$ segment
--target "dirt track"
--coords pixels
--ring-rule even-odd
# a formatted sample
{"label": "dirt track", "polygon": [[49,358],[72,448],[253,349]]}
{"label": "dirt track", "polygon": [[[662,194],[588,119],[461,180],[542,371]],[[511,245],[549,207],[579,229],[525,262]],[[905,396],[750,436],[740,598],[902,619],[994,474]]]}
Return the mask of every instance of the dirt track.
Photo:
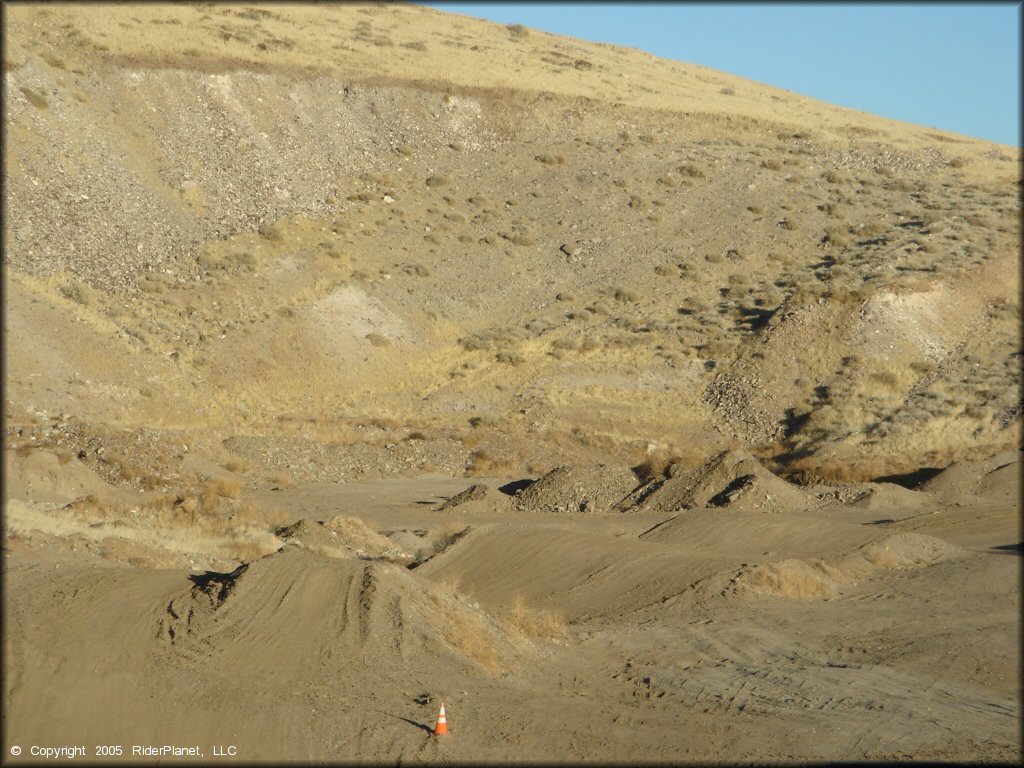
{"label": "dirt track", "polygon": [[[920,511],[893,510],[883,525],[876,510],[837,505],[825,513],[772,513],[707,509],[680,512],[658,526],[650,514],[589,516],[504,512],[469,518],[470,532],[413,571],[394,563],[318,556],[293,545],[225,575],[124,569],[90,559],[17,548],[7,556],[9,641],[8,730],[25,743],[63,738],[71,742],[237,744],[243,760],[723,760],[797,756],[808,759],[870,758],[1007,759],[1014,753],[1018,723],[1017,597],[1008,602],[1001,586],[1017,578],[1016,519],[1012,505],[989,497],[958,506],[934,498]],[[369,526],[383,531],[424,530],[468,519],[457,510],[439,512],[424,504],[454,493],[455,482],[438,480],[295,487],[282,500],[297,515],[314,512],[327,519],[356,505]],[[840,562],[873,544],[873,557],[828,600],[806,587],[807,572],[791,563]],[[567,633],[552,639],[526,637],[501,620],[517,598],[566,618]],[[441,699],[446,703],[453,734],[443,741],[428,734]],[[758,583],[751,566],[777,567],[775,581]]]}

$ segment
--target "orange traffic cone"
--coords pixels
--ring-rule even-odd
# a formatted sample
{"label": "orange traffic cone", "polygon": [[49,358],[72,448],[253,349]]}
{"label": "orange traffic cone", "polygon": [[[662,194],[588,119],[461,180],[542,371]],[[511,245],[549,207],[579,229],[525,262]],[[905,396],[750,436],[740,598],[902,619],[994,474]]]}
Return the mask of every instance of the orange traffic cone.
{"label": "orange traffic cone", "polygon": [[442,701],[436,724],[433,732],[435,736],[444,735],[448,734],[448,729],[444,704]]}

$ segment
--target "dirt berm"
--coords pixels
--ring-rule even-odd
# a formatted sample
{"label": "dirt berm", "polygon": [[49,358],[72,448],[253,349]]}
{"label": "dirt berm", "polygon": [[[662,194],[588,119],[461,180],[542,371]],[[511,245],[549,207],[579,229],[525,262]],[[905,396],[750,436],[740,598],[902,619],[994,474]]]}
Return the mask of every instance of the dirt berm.
{"label": "dirt berm", "polygon": [[697,507],[718,507],[774,509],[804,509],[815,505],[815,499],[797,487],[774,475],[744,450],[725,450],[696,468],[688,468],[682,464],[672,464],[663,475],[650,480],[621,501],[616,508],[622,511],[652,511],[670,513],[681,509]]}
{"label": "dirt berm", "polygon": [[581,466],[562,466],[554,469],[516,494],[514,504],[519,511],[564,513],[609,511],[636,487],[638,480],[629,468],[597,464]]}
{"label": "dirt berm", "polygon": [[960,497],[972,495],[1019,495],[1020,477],[1019,451],[1005,451],[982,459],[964,460],[955,462],[921,486],[920,490],[926,491],[940,497]]}

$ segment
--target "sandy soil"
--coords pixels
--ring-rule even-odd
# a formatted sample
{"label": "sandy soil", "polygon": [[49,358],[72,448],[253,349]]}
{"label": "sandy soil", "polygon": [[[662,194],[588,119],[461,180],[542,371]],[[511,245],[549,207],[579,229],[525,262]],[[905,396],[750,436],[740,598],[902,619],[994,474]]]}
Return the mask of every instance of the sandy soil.
{"label": "sandy soil", "polygon": [[[444,510],[441,502],[466,487],[466,480],[439,477],[266,489],[261,496],[308,526],[353,514],[391,540],[432,542],[443,529],[461,533],[414,564],[338,551],[329,556],[287,538],[280,550],[228,572],[120,567],[27,530],[8,540],[5,556],[8,618],[6,728],[20,743],[235,744],[243,760],[699,760],[893,758],[1011,760],[1019,746],[1019,592],[1005,590],[1019,579],[1019,522],[1011,496],[926,497],[910,508],[897,499],[887,507],[832,503],[801,511],[765,511],[733,506],[627,513],[553,513],[541,502],[530,512],[473,501]],[[538,616],[557,617],[553,632],[541,631],[515,614],[524,603]],[[428,733],[441,701],[445,702],[452,734],[443,740]],[[493,497],[506,482],[493,477],[482,481]]]}

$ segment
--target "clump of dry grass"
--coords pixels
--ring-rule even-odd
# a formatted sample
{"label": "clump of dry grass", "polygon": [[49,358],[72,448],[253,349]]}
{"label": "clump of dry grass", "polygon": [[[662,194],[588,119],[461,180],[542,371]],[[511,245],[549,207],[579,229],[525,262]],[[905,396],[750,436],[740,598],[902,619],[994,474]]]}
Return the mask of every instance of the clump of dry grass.
{"label": "clump of dry grass", "polygon": [[536,156],[535,160],[545,165],[562,165],[566,163],[566,158],[562,155],[541,154]]}
{"label": "clump of dry grass", "polygon": [[238,457],[231,457],[222,465],[225,470],[234,473],[242,473],[248,470],[249,464],[245,459]]}
{"label": "clump of dry grass", "polygon": [[[408,567],[414,568],[448,549],[470,531],[470,526],[456,523],[446,523],[436,535],[430,547],[419,551],[416,558]],[[449,586],[450,593],[457,591],[457,581]]]}
{"label": "clump of dry grass", "polygon": [[[106,539],[120,539],[138,544],[143,550],[244,561],[263,556],[278,549],[280,542],[272,532],[280,511],[262,512],[254,505],[225,500],[215,491],[222,487],[215,483],[170,493],[151,496],[140,501],[110,501],[91,496],[71,503],[49,522],[51,535],[86,538],[101,542]],[[222,488],[233,491],[234,485]]]}
{"label": "clump of dry grass", "polygon": [[705,179],[706,175],[703,168],[693,163],[687,163],[677,167],[677,172],[683,176],[688,178],[699,179]]}
{"label": "clump of dry grass", "polygon": [[511,24],[506,26],[506,28],[509,32],[510,36],[513,41],[521,41],[529,36],[529,29],[521,24]]}
{"label": "clump of dry grass", "polygon": [[848,231],[843,228],[835,227],[829,227],[825,232],[823,239],[823,243],[827,243],[834,246],[843,247],[849,245],[850,241]]}
{"label": "clump of dry grass", "polygon": [[496,671],[499,667],[499,657],[494,647],[493,628],[483,614],[472,612],[467,604],[467,595],[461,591],[459,578],[454,574],[435,581],[432,588],[427,592],[427,599],[435,610],[431,617],[443,621],[443,633],[446,640],[467,657],[478,663],[489,671]]}
{"label": "clump of dry grass", "polygon": [[279,488],[291,488],[294,484],[294,480],[290,474],[284,471],[279,471],[267,476],[270,483]]}
{"label": "clump of dry grass", "polygon": [[483,448],[477,448],[470,455],[465,472],[465,476],[471,476],[510,471],[515,468],[515,464],[510,458],[497,456]]}
{"label": "clump of dry grass", "polygon": [[26,86],[21,86],[19,89],[28,101],[35,107],[40,110],[45,110],[49,109],[49,102],[43,94]]}
{"label": "clump of dry grass", "polygon": [[86,306],[96,305],[97,295],[95,291],[87,284],[77,280],[72,280],[61,287],[61,293],[67,298],[81,305]]}
{"label": "clump of dry grass", "polygon": [[567,632],[567,626],[564,617],[560,612],[544,609],[537,609],[528,607],[521,595],[517,595],[510,609],[502,615],[502,622],[512,634],[534,639],[553,640],[565,638]]}
{"label": "clump of dry grass", "polygon": [[470,528],[468,525],[453,523],[447,523],[440,530],[435,540],[432,548],[435,555],[446,550],[469,532]]}
{"label": "clump of dry grass", "polygon": [[489,671],[496,671],[499,667],[499,657],[495,650],[486,624],[481,618],[462,611],[452,611],[448,618],[446,637],[449,642],[469,658],[475,661]]}
{"label": "clump of dry grass", "polygon": [[242,484],[238,479],[227,477],[216,477],[208,480],[200,487],[199,491],[204,508],[213,508],[219,498],[240,499],[242,492]]}
{"label": "clump of dry grass", "polygon": [[637,465],[631,468],[641,482],[645,482],[658,477],[664,476],[671,466],[682,461],[682,457],[674,449],[659,446],[648,449],[645,458]]}
{"label": "clump of dry grass", "polygon": [[267,222],[261,225],[258,229],[260,236],[269,241],[274,242],[283,242],[285,235],[284,231],[280,224]]}

